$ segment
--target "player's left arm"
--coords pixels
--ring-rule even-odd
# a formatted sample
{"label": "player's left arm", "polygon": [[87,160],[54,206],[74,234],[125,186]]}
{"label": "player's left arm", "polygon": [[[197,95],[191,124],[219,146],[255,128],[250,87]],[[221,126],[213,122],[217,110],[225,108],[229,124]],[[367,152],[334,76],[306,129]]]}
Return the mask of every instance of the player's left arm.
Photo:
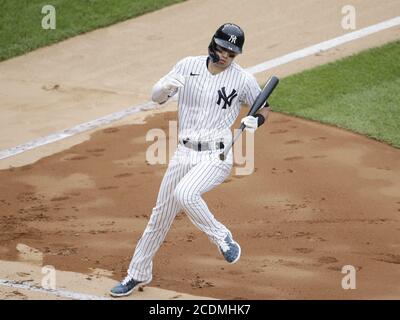
{"label": "player's left arm", "polygon": [[267,104],[256,113],[256,117],[259,114],[260,115],[264,118],[263,121],[263,123],[267,121],[269,113],[270,109],[271,111],[271,106],[270,106],[267,101]]}
{"label": "player's left arm", "polygon": [[257,112],[254,116],[247,116],[243,118],[242,117],[241,123],[244,123],[246,127],[245,126],[245,130],[249,132],[253,132],[267,121],[270,108],[269,104],[267,103],[268,104],[259,110]]}
{"label": "player's left arm", "polygon": [[[254,116],[247,116],[241,119],[241,123],[245,123],[245,131],[253,132],[267,121],[269,112],[271,108],[267,100],[265,105],[257,111]],[[261,90],[254,76],[248,75],[247,79],[247,83],[245,87],[247,101],[248,105],[252,105]]]}

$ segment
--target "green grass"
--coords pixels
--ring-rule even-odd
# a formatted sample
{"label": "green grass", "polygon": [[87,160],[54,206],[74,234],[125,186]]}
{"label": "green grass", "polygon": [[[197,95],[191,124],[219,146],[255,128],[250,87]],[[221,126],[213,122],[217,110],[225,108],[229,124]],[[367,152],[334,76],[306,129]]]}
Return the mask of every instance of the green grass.
{"label": "green grass", "polygon": [[400,40],[380,47],[367,50],[355,55],[284,78],[272,96],[270,102],[275,111],[314,120],[350,130],[387,143],[400,149]]}
{"label": "green grass", "polygon": [[[36,0],[0,0],[0,61],[7,59],[62,40],[76,35],[150,12],[172,4],[184,1],[185,0],[48,0],[44,1]],[[53,5],[56,10],[56,30],[44,30],[42,27],[42,20],[46,15],[41,13],[43,5]]]}

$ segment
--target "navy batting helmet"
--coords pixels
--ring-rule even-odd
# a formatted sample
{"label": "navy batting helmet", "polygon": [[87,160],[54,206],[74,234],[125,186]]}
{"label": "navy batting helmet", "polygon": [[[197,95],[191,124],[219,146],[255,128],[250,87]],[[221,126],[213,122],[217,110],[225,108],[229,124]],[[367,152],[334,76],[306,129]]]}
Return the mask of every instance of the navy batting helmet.
{"label": "navy batting helmet", "polygon": [[219,58],[215,51],[217,45],[225,49],[233,52],[238,54],[242,52],[243,45],[245,39],[243,30],[237,25],[230,23],[226,23],[219,27],[213,36],[208,48],[209,54],[213,61],[214,62],[218,62]]}

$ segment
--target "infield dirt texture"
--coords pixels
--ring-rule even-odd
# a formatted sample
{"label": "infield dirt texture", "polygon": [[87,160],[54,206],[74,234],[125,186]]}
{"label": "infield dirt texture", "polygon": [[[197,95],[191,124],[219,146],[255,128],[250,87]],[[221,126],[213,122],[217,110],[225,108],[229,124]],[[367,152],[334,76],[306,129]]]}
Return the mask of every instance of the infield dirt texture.
{"label": "infield dirt texture", "polygon": [[[351,132],[272,112],[268,124],[256,132],[255,172],[247,177],[234,174],[224,183],[204,196],[216,217],[229,227],[242,248],[242,258],[236,265],[227,265],[216,248],[183,214],[178,215],[154,262],[154,277],[150,286],[172,291],[162,298],[183,298],[176,292],[221,299],[400,299],[400,150]],[[7,149],[29,141],[148,101],[152,85],[184,56],[205,54],[211,36],[218,26],[229,21],[240,24],[246,32],[244,54],[237,59],[240,65],[248,67],[344,34],[341,9],[348,1],[276,1],[254,0],[250,1],[195,0],[182,3],[102,29],[94,31],[4,62],[0,63],[0,99],[2,110],[0,122],[0,150]],[[73,288],[68,288],[68,281],[62,282],[65,289],[104,296],[111,285],[124,276],[136,243],[148,221],[166,165],[147,165],[145,154],[152,142],[145,142],[146,133],[153,128],[168,130],[168,120],[176,120],[176,103],[170,103],[163,109],[136,114],[116,123],[20,154],[0,161],[0,259],[1,279],[21,281],[40,278],[38,266],[52,265],[58,270],[84,274],[80,287],[74,277]],[[281,77],[344,57],[400,38],[399,26],[256,75],[260,85],[272,74]],[[400,16],[400,3],[396,0],[375,1],[359,0],[351,2],[357,11],[357,29]],[[356,290],[344,290],[341,285],[344,265],[353,265],[356,271]],[[0,298],[25,299],[33,297],[32,292],[0,286]],[[88,292],[84,280],[95,284],[101,277],[102,285]],[[143,298],[146,289],[129,298]],[[244,108],[239,118],[248,111]]]}

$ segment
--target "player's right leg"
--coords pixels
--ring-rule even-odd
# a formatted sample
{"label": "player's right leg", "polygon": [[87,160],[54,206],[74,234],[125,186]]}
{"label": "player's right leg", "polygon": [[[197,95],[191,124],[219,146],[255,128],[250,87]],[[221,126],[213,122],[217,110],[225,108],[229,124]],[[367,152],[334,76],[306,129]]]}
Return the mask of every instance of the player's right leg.
{"label": "player's right leg", "polygon": [[182,178],[190,169],[190,163],[181,160],[180,158],[185,156],[177,150],[167,169],[161,184],[158,195],[156,205],[153,209],[150,219],[142,236],[138,242],[132,259],[129,266],[127,277],[119,284],[110,291],[111,296],[124,296],[128,295],[137,288],[150,282],[152,278],[152,261],[154,256],[165,238],[176,215],[181,209],[179,204],[174,197],[174,190],[176,186]]}

